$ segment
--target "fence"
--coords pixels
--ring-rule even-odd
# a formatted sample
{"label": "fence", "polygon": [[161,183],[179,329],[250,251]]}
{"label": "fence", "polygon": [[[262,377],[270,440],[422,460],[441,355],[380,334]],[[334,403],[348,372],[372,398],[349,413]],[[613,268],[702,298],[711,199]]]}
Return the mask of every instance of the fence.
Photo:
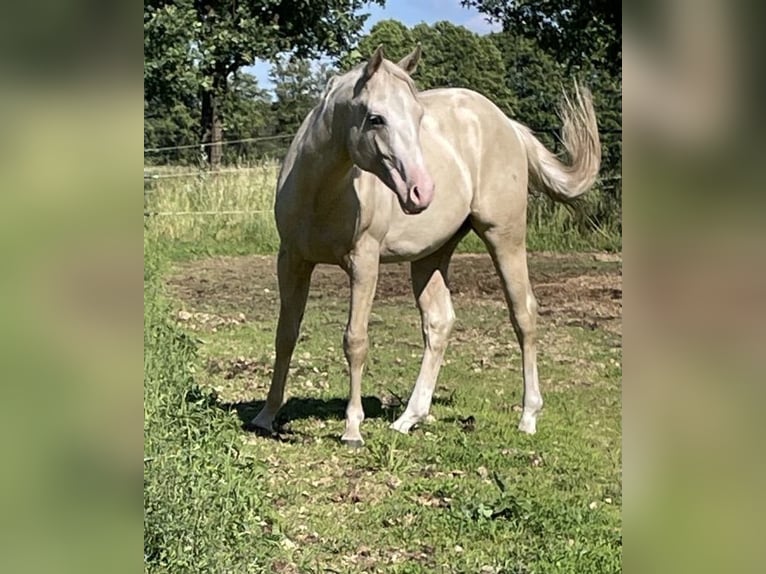
{"label": "fence", "polygon": [[[205,151],[208,147],[219,144],[225,148],[232,146],[241,150],[241,146],[250,145],[265,146],[259,154],[246,154],[261,160],[266,159],[281,160],[293,135],[288,133],[265,136],[234,139],[183,145],[148,148],[144,150],[145,156],[167,157],[166,153],[188,150],[200,150],[198,169],[176,172],[162,171],[161,166],[150,164],[144,168],[144,195],[154,192],[154,181],[166,179],[193,178],[204,179],[221,175],[260,170],[259,168],[245,166],[214,169],[205,169],[207,162]],[[600,133],[603,155],[600,184],[603,189],[610,190],[611,203],[621,204],[621,129],[602,129]],[[266,210],[248,211],[231,210],[211,211],[150,211],[145,209],[145,216],[192,216],[245,215],[271,212]],[[532,130],[555,153],[563,152],[559,126],[551,126]],[[277,147],[273,144],[278,142],[282,144]],[[230,159],[238,154],[229,154]]]}
{"label": "fence", "polygon": [[[249,144],[256,144],[263,149],[256,155],[256,159],[262,159],[265,154],[271,159],[281,160],[287,148],[287,140],[292,138],[294,134],[278,134],[265,136],[204,142],[174,146],[148,148],[144,149],[144,156],[158,156],[162,160],[165,153],[187,150],[197,150],[201,153],[199,158],[201,165],[206,165],[207,159],[206,148],[216,145],[220,145],[224,147],[233,146],[235,150]],[[531,130],[555,153],[561,152],[561,126],[553,126]],[[613,151],[615,147],[619,147],[619,154],[621,160],[621,129],[602,129],[599,133],[604,148],[608,151]],[[162,177],[177,177],[169,175],[150,174],[148,178],[155,179]],[[225,173],[227,170],[203,170],[207,173]],[[284,142],[275,147],[273,142]],[[620,136],[619,142],[612,136]],[[148,177],[145,169],[145,179]]]}
{"label": "fence", "polygon": [[[182,249],[204,246],[205,252],[216,253],[235,248],[260,253],[271,253],[278,248],[278,239],[273,216],[273,205],[280,157],[273,157],[273,161],[257,162],[242,167],[224,166],[218,169],[206,169],[203,161],[199,167],[184,165],[146,165],[144,169],[144,213],[148,232]],[[535,250],[619,250],[621,246],[621,207],[620,140],[609,143],[609,139],[621,136],[621,130],[604,130],[602,136],[604,151],[611,151],[614,163],[603,162],[601,177],[594,192],[585,195],[575,208],[557,204],[535,194],[530,197],[528,209],[528,245]],[[224,147],[268,144],[292,137],[285,135],[278,139],[273,137],[226,140],[221,142]],[[537,132],[548,148],[555,152],[556,128]],[[168,148],[148,148],[146,152],[147,157],[163,153]],[[209,144],[184,145],[183,150],[197,148],[204,151]]]}
{"label": "fence", "polygon": [[227,139],[215,142],[204,142],[174,146],[152,147],[144,149],[145,163],[160,165],[172,164],[177,165],[196,165],[201,168],[208,164],[207,148],[220,144],[223,148],[223,164],[230,164],[251,163],[271,159],[282,159],[294,134],[275,134],[254,137]]}

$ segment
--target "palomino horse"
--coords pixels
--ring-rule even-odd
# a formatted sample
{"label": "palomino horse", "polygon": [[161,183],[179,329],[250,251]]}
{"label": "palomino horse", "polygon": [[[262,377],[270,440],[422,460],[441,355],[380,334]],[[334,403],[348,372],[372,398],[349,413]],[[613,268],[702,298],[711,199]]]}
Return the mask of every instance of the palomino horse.
{"label": "palomino horse", "polygon": [[339,264],[350,277],[350,309],[343,344],[350,371],[350,391],[343,442],[353,447],[364,444],[359,429],[364,416],[361,398],[362,369],[368,352],[368,325],[380,263],[410,261],[413,286],[421,317],[425,348],[421,368],[405,411],[390,427],[405,434],[427,416],[454,317],[447,279],[448,265],[454,248],[470,229],[477,233],[487,246],[503,286],[514,329],[522,350],[524,393],[520,430],[530,434],[536,431],[536,419],[543,403],[539,388],[536,360],[536,301],[529,283],[525,241],[528,185],[560,201],[569,201],[587,191],[597,178],[600,162],[600,146],[595,116],[589,92],[576,86],[573,99],[565,98],[562,108],[563,142],[569,157],[568,165],[561,162],[540,143],[527,128],[507,118],[490,100],[467,89],[440,89],[418,92],[410,76],[420,59],[420,47],[397,64],[385,59],[380,46],[367,63],[331,80],[321,100],[302,123],[288,151],[279,176],[275,213],[281,244],[278,259],[278,279],[281,303],[276,338],[276,359],[270,389],[264,407],[251,423],[257,428],[271,431],[276,414],[283,404],[286,378],[306,305],[312,271],[316,263]]}

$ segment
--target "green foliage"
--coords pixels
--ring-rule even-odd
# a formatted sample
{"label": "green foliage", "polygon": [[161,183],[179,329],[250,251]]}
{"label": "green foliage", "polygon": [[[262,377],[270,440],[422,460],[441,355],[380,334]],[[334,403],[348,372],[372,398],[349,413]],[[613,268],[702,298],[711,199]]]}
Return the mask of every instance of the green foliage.
{"label": "green foliage", "polygon": [[[204,88],[211,88],[213,75],[221,73],[229,74],[246,65],[252,64],[256,58],[271,59],[284,52],[291,52],[303,57],[324,53],[338,55],[354,42],[368,15],[358,13],[366,5],[372,3],[383,4],[382,0],[326,0],[319,2],[304,0],[212,0],[203,2],[195,0],[147,0],[144,5],[145,37],[145,58],[152,62],[164,48],[164,58],[174,64],[196,60]],[[172,26],[166,21],[176,19]]]}
{"label": "green foliage", "polygon": [[465,87],[479,92],[491,99],[507,114],[512,114],[515,107],[513,95],[506,87],[502,54],[488,37],[475,34],[464,27],[445,21],[438,22],[432,25],[420,24],[411,29],[396,20],[384,20],[375,24],[353,52],[346,55],[340,62],[341,69],[347,69],[367,58],[378,45],[383,45],[387,59],[398,61],[412,51],[416,44],[420,43],[423,50],[422,59],[413,77],[421,90],[444,87]]}
{"label": "green foliage", "polygon": [[423,58],[417,72],[417,77],[422,88],[455,87],[468,88],[483,94],[490,99],[508,115],[513,115],[516,105],[514,96],[506,87],[505,78],[506,74],[502,54],[489,37],[478,35],[463,27],[442,20],[433,25],[419,24],[413,28],[413,37],[422,44]]}
{"label": "green foliage", "polygon": [[340,58],[339,66],[342,71],[346,71],[369,57],[379,45],[383,45],[386,57],[395,62],[401,59],[412,51],[416,43],[412,30],[397,20],[389,19],[379,21],[371,28],[370,32],[361,39],[357,47]]}
{"label": "green foliage", "polygon": [[501,22],[504,30],[536,40],[543,49],[555,57],[557,61],[567,64],[568,70],[586,69],[592,66],[606,70],[613,78],[621,73],[621,3],[610,0],[460,0],[463,6],[475,8],[491,20]]}
{"label": "green foliage", "polygon": [[[181,100],[161,102],[156,101],[152,106],[145,99],[144,130],[144,149],[184,146],[193,146],[199,142],[199,131],[200,113],[195,99],[191,104]],[[193,148],[173,149],[164,150],[160,153],[148,153],[145,158],[145,163],[152,164],[162,163],[187,164],[197,165],[204,159],[198,146]]]}
{"label": "green foliage", "polygon": [[[194,46],[197,26],[191,2],[180,3],[144,3],[144,147],[149,148],[195,144],[199,142],[199,127],[200,117],[198,93],[201,78],[198,68],[194,64],[196,53]],[[175,150],[159,156],[150,157],[148,161],[197,162],[200,150]]]}
{"label": "green foliage", "polygon": [[[364,6],[373,3],[383,4],[383,0],[327,0],[320,2],[305,0],[212,0],[204,2],[197,0],[147,0],[144,4],[144,91],[145,107],[151,111],[154,118],[166,118],[182,104],[189,110],[178,119],[150,121],[144,145],[153,146],[191,144],[203,137],[205,141],[217,140],[224,133],[222,124],[232,123],[226,116],[227,106],[221,102],[229,91],[232,75],[244,66],[253,64],[256,59],[272,59],[281,53],[289,52],[304,57],[322,53],[338,55],[349,49],[358,35],[367,17],[359,12]],[[195,137],[185,129],[190,118],[198,119],[200,124]],[[191,160],[196,153],[190,152],[173,159]],[[215,146],[216,161],[218,161],[219,146]]]}
{"label": "green foliage", "polygon": [[304,119],[317,102],[332,73],[331,69],[327,63],[314,63],[307,59],[282,57],[275,60],[270,77],[275,86],[274,90],[276,98],[273,108],[275,125],[278,133],[294,134]]}
{"label": "green foliage", "polygon": [[193,64],[199,55],[195,47],[200,27],[190,0],[179,2],[144,2],[144,98],[150,108],[155,108],[162,103],[169,106],[179,101],[191,104],[196,97],[200,79],[199,68]]}
{"label": "green foliage", "polygon": [[[247,73],[237,72],[231,76],[228,89],[222,100],[223,132],[226,140],[238,140],[272,135],[279,132],[275,132],[271,98],[267,91],[259,87],[255,77]],[[248,162],[277,154],[281,157],[282,148],[288,141],[273,142],[278,145],[256,142],[247,142],[228,145],[223,148],[225,162],[229,164]]]}
{"label": "green foliage", "polygon": [[161,273],[162,267],[158,244],[150,242],[145,244],[144,313],[144,572],[267,572],[266,564],[278,528],[267,505],[263,482],[264,469],[261,464],[241,454],[241,445],[236,420],[215,405],[214,395],[196,385],[193,376],[198,344],[169,320],[171,308],[164,302]]}
{"label": "green foliage", "polygon": [[[506,87],[514,96],[516,100],[515,119],[538,130],[560,126],[560,120],[556,112],[562,93],[562,87],[566,84],[564,72],[561,67],[552,57],[541,50],[534,41],[509,33],[497,33],[488,36],[500,52],[503,61],[504,79]],[[545,144],[550,146],[554,143],[548,132],[543,138]]]}

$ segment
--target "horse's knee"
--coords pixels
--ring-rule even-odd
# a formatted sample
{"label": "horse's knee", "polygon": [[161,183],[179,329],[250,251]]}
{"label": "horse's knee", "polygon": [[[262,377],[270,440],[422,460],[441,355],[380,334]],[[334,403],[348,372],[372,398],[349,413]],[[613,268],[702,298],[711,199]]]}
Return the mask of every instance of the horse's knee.
{"label": "horse's knee", "polygon": [[365,332],[356,332],[347,329],[345,333],[343,342],[345,355],[348,361],[351,362],[363,361],[365,358],[368,350],[369,342],[368,334]]}
{"label": "horse's knee", "polygon": [[424,333],[427,345],[436,350],[440,350],[446,347],[447,341],[455,321],[455,315],[451,305],[437,313],[428,313],[424,319]]}
{"label": "horse's knee", "polygon": [[447,313],[429,314],[427,321],[426,328],[431,335],[441,338],[447,337],[450,333],[455,320],[454,312],[451,311]]}

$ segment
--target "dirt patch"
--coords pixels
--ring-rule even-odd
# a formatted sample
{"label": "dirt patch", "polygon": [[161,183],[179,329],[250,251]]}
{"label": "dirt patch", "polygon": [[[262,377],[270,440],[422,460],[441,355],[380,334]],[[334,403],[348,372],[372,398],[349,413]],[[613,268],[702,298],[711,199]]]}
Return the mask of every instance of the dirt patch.
{"label": "dirt patch", "polygon": [[[559,324],[570,324],[592,329],[603,328],[621,335],[622,291],[622,265],[620,256],[613,254],[570,254],[536,253],[529,256],[530,276],[539,305],[539,314]],[[265,313],[273,314],[278,295],[275,258],[261,256],[217,257],[188,263],[178,267],[168,281],[172,293],[185,307],[194,311],[242,312],[250,319],[256,320]],[[450,287],[457,307],[466,302],[492,301],[502,305],[504,300],[501,285],[489,256],[485,254],[459,254],[454,256],[450,268]],[[408,263],[382,265],[376,300],[412,299]],[[345,299],[348,295],[348,279],[343,271],[337,267],[321,265],[314,271],[310,296],[314,299],[331,298]]]}

